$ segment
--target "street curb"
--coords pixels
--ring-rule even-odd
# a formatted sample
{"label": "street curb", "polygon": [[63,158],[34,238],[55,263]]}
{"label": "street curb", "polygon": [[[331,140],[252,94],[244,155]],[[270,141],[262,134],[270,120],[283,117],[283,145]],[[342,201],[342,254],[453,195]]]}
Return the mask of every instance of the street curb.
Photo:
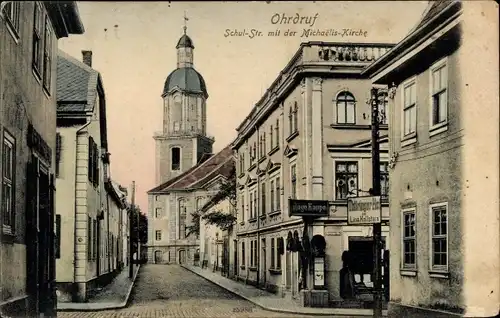
{"label": "street curb", "polygon": [[[335,309],[329,308],[325,308],[326,310],[330,309],[329,312],[320,313],[318,312],[303,312],[291,310],[281,309],[266,306],[236,291],[227,288],[221,284],[208,278],[197,272],[188,267],[181,265],[184,268],[208,281],[209,281],[230,292],[244,299],[265,310],[279,313],[292,314],[299,314],[311,316],[330,316],[334,315],[337,316],[360,317],[372,317],[373,313],[362,314],[358,313],[350,313],[346,311],[351,309],[344,309],[346,312],[331,312],[336,310]],[[383,314],[383,317],[387,317],[387,314]]]}
{"label": "street curb", "polygon": [[125,300],[119,303],[74,303],[78,305],[72,308],[70,304],[66,307],[61,309],[57,308],[57,312],[69,312],[73,311],[90,312],[94,312],[107,310],[120,309],[127,307],[131,293],[135,284],[136,279],[141,266],[142,265],[138,264],[138,268],[136,270],[130,286],[128,289]]}

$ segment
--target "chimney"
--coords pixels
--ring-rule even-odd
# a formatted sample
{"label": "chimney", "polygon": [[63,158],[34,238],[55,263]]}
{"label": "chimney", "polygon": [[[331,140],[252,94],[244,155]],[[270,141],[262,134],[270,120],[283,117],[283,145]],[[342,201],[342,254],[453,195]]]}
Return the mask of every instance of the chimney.
{"label": "chimney", "polygon": [[82,57],[83,63],[84,63],[90,67],[92,67],[92,51],[84,50],[82,50]]}

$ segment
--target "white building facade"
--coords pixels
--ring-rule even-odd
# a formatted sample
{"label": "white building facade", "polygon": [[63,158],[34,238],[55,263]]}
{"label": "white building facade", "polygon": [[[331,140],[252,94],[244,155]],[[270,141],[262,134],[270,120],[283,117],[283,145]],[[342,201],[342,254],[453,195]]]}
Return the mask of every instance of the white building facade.
{"label": "white building facade", "polygon": [[[238,136],[233,145],[237,157],[238,191],[237,215],[238,275],[239,279],[300,300],[300,289],[313,289],[328,291],[322,305],[341,299],[341,275],[343,252],[348,251],[360,265],[353,269],[356,281],[368,289],[373,285],[371,276],[373,255],[372,226],[352,226],[347,224],[347,199],[351,197],[366,196],[372,186],[371,145],[371,107],[366,103],[370,95],[371,83],[368,77],[360,75],[362,70],[392,47],[388,44],[358,44],[308,42],[302,44],[292,59],[238,128]],[[324,263],[313,266],[316,273],[303,275],[300,253],[295,252],[294,242],[302,242],[304,225],[302,218],[289,215],[288,199],[325,200],[329,201],[329,215],[314,220],[311,244],[323,244],[325,249]],[[381,122],[381,159],[382,189],[385,200],[388,194],[387,158],[387,123]],[[386,250],[390,248],[388,239],[389,227],[388,201],[382,203],[382,233]],[[386,94],[380,97],[381,108],[385,109]]]}

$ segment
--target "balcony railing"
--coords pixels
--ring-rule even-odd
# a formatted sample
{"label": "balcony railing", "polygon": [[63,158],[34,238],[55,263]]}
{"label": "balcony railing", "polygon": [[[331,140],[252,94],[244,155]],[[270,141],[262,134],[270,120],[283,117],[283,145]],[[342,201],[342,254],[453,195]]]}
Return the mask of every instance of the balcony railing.
{"label": "balcony railing", "polygon": [[307,62],[329,62],[352,63],[358,63],[369,64],[378,59],[391,49],[393,45],[387,44],[352,44],[347,43],[343,44],[329,44],[313,45],[305,50],[317,51],[315,59],[309,51],[306,57],[309,57]]}

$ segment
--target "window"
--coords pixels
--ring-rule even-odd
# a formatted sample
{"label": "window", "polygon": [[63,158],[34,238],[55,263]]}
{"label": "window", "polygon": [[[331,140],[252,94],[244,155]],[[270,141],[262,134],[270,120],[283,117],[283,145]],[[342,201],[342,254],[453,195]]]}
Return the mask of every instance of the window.
{"label": "window", "polygon": [[99,182],[99,161],[98,159],[99,157],[97,144],[95,143],[93,138],[89,135],[88,146],[88,178],[91,183],[95,186],[97,186]]}
{"label": "window", "polygon": [[335,175],[336,181],[336,200],[344,200],[350,197],[358,197],[358,166],[357,162],[336,162],[336,171]]}
{"label": "window", "polygon": [[181,149],[178,147],[173,147],[171,150],[171,170],[176,171],[176,170],[180,170],[181,153]]}
{"label": "window", "polygon": [[253,203],[254,205],[253,196],[253,192],[250,192],[250,219],[253,219],[254,217],[254,207]]}
{"label": "window", "polygon": [[43,57],[44,61],[43,66],[43,86],[49,94],[51,89],[52,71],[52,32],[50,28],[50,21],[47,15],[45,18],[45,24],[44,33],[45,37],[44,44]]}
{"label": "window", "polygon": [[411,82],[411,83],[404,86],[404,90],[403,99],[404,99],[403,106],[404,104],[403,113],[404,118],[403,121],[403,132],[405,136],[412,134],[416,132],[416,86],[415,81]]}
{"label": "window", "polygon": [[389,176],[388,163],[386,162],[381,162],[380,165],[380,187],[382,199],[383,200],[387,201],[388,200],[389,190]]}
{"label": "window", "polygon": [[289,109],[289,135],[292,135],[294,131],[294,125],[293,121],[294,117],[293,114],[293,110],[291,106]]}
{"label": "window", "polygon": [[273,179],[270,183],[270,213],[274,212],[275,210],[275,182]]}
{"label": "window", "polygon": [[245,207],[244,194],[242,194],[241,197],[241,221],[244,222],[245,218]]}
{"label": "window", "polygon": [[340,93],[337,97],[336,104],[337,120],[337,124],[355,124],[355,97],[349,92],[345,91]]}
{"label": "window", "polygon": [[250,266],[252,267],[256,267],[257,259],[257,240],[252,240],[251,243],[251,249],[250,262]]}
{"label": "window", "polygon": [[179,239],[183,239],[186,238],[186,208],[184,200],[180,200],[179,203]]}
{"label": "window", "polygon": [[246,257],[245,256],[245,242],[242,242],[241,245],[241,262],[242,266],[245,266]]}
{"label": "window", "polygon": [[388,123],[388,94],[385,92],[379,94],[378,99],[379,103],[378,108],[379,106],[379,116],[380,120],[379,123],[383,125],[387,125]]}
{"label": "window", "polygon": [[266,184],[264,183],[262,183],[261,188],[261,211],[260,211],[262,216],[264,216],[266,213]]}
{"label": "window", "polygon": [[431,122],[432,126],[433,126],[447,122],[447,67],[445,62],[439,62],[431,68],[432,106]]}
{"label": "window", "polygon": [[297,195],[297,190],[296,183],[297,185],[296,168],[296,164],[292,164],[290,169],[291,173],[291,192],[290,196],[292,199],[296,199]]}
{"label": "window", "polygon": [[281,207],[280,206],[280,178],[278,177],[275,182],[276,190],[275,195],[276,193],[276,211],[280,211]]}
{"label": "window", "polygon": [[279,119],[276,120],[275,133],[275,146],[278,147],[279,147]]}
{"label": "window", "polygon": [[176,132],[180,130],[180,125],[178,121],[174,121],[174,131]]}
{"label": "window", "polygon": [[252,241],[254,240],[250,241],[251,245],[250,248],[251,246],[250,257],[250,266],[252,267],[254,263],[254,258],[253,260],[254,255],[254,251],[253,253],[254,247],[254,241]]}
{"label": "window", "polygon": [[34,17],[33,40],[32,62],[35,73],[40,77],[42,68],[41,69],[42,57],[42,34],[43,14],[43,10],[39,2],[35,2]]}
{"label": "window", "polygon": [[13,234],[15,222],[15,214],[14,210],[15,206],[14,188],[15,168],[15,140],[4,130],[3,152],[2,165],[2,177],[3,181],[2,188],[2,199],[3,221],[3,233],[9,234]]}
{"label": "window", "polygon": [[277,239],[276,242],[276,269],[281,269],[281,253],[280,255],[279,250],[278,246],[280,243],[279,244],[280,239]]}
{"label": "window", "polygon": [[257,190],[254,190],[253,194],[254,204],[254,213],[253,217],[256,218],[258,214],[258,201]]}
{"label": "window", "polygon": [[274,269],[276,264],[275,263],[275,239],[273,238],[271,238],[271,269]]}
{"label": "window", "polygon": [[159,201],[159,197],[157,194],[155,197],[155,201],[159,202],[157,201]]}
{"label": "window", "polygon": [[431,260],[431,266],[433,270],[447,270],[447,266],[448,262],[447,257],[448,234],[447,211],[447,204],[435,204],[431,206],[431,231],[432,235],[431,252],[432,259]]}
{"label": "window", "polygon": [[156,208],[155,211],[155,218],[160,218],[161,216],[161,208]]}
{"label": "window", "polygon": [[262,153],[262,157],[265,157],[266,155],[267,149],[267,145],[266,136],[267,135],[263,134],[262,139],[263,139],[262,144],[263,151]]}
{"label": "window", "polygon": [[416,214],[414,209],[408,210],[403,210],[403,223],[402,227],[403,235],[402,234],[403,242],[403,247],[402,251],[403,255],[403,268],[415,268],[416,264],[416,225],[415,218]]}
{"label": "window", "polygon": [[274,144],[275,140],[273,135],[274,131],[272,124],[270,127],[269,138],[270,146],[270,150],[274,149],[275,145]]}
{"label": "window", "polygon": [[15,34],[13,34],[16,39],[20,38],[19,37],[20,31],[20,5],[21,3],[17,1],[10,1],[5,4],[5,6],[3,10],[3,14],[10,29]]}
{"label": "window", "polygon": [[60,134],[61,133],[56,133],[56,166],[55,168],[56,178],[59,177],[60,173],[60,168],[61,154],[62,138]]}
{"label": "window", "polygon": [[297,132],[298,130],[298,103],[296,102],[294,102],[294,106],[293,117],[294,115],[293,124],[294,124],[293,129],[294,127],[293,132]]}
{"label": "window", "polygon": [[162,239],[162,235],[161,230],[156,230],[155,233],[155,237],[156,241],[160,241]]}

